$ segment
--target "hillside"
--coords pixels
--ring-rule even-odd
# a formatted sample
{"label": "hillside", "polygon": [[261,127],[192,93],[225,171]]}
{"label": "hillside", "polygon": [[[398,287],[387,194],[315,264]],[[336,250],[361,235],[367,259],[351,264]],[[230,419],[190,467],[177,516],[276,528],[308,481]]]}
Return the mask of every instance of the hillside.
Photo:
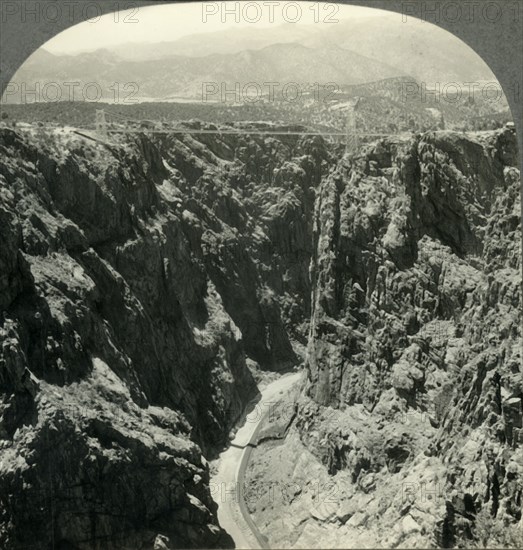
{"label": "hillside", "polygon": [[[520,184],[515,133],[507,129],[468,135],[445,130],[363,144],[355,154],[342,156],[344,149],[317,136],[137,135],[117,138],[108,146],[87,141],[65,128],[0,128],[0,238],[4,244],[0,250],[0,544],[3,548],[56,546],[89,549],[231,547],[232,541],[218,525],[207,464],[224,448],[261,380],[305,365],[307,381],[287,426],[289,438],[260,448],[263,467],[251,470],[251,488],[264,490],[276,475],[287,489],[299,482],[300,491],[284,493],[285,507],[261,496],[248,505],[272,544],[301,547],[387,544],[394,548],[435,542],[445,547],[488,544],[516,548],[521,509],[522,456]],[[317,481],[343,486],[334,510],[312,505],[304,493]],[[440,492],[434,501],[418,491],[421,479]]]}
{"label": "hillside", "polygon": [[521,312],[521,235],[520,184],[516,141],[510,132],[495,132],[475,139],[450,132],[436,132],[399,144],[385,140],[365,147],[350,161],[343,159],[317,189],[313,233],[311,330],[308,343],[306,388],[275,409],[297,412],[286,415],[288,435],[284,440],[278,434],[279,422],[269,421],[260,438],[246,483],[247,503],[257,525],[272,547],[301,548],[521,548],[522,427]]}
{"label": "hillside", "polygon": [[112,46],[110,50],[123,59],[139,61],[159,59],[176,55],[192,57],[204,57],[211,54],[234,54],[246,49],[246,45],[253,50],[258,50],[274,44],[291,43],[298,43],[313,34],[320,31],[313,25],[282,24],[260,29],[255,26],[247,28],[230,28],[224,31],[206,32],[187,35],[172,41],[154,42],[148,43],[132,42],[120,45]]}
{"label": "hillside", "polygon": [[229,141],[167,138],[158,142],[141,136],[108,149],[69,133],[37,129],[20,133],[2,128],[0,138],[3,161],[0,169],[1,207],[0,350],[0,544],[3,548],[52,543],[88,545],[102,540],[104,548],[151,547],[155,539],[165,537],[176,547],[213,547],[231,544],[219,528],[209,490],[208,462],[227,443],[228,435],[249,400],[257,395],[256,381],[264,370],[283,371],[298,364],[307,339],[310,289],[306,275],[311,251],[310,222],[315,191],[330,156],[323,143],[306,140],[253,140],[232,136]]}
{"label": "hillside", "polygon": [[475,52],[457,38],[439,27],[410,17],[405,22],[400,14],[388,13],[382,16],[353,19],[341,19],[335,24],[297,25],[289,24],[277,25],[265,28],[230,28],[222,31],[187,35],[171,42],[149,43],[129,43],[111,47],[110,52],[123,59],[138,61],[149,61],[176,56],[199,58],[215,54],[236,54],[247,49],[259,50],[271,45],[287,43],[299,44],[318,50],[340,48],[396,68],[396,76],[409,75],[422,82],[433,83],[493,81],[495,77],[489,68]]}
{"label": "hillside", "polygon": [[[114,83],[136,83],[138,90],[136,98],[147,98],[190,97],[202,101],[202,86],[206,83],[216,83],[234,91],[237,82],[241,88],[248,83],[258,83],[265,96],[268,92],[264,83],[277,82],[282,86],[292,82],[311,85],[317,82],[322,85],[332,82],[341,84],[356,84],[401,75],[397,69],[380,62],[337,47],[325,49],[311,49],[299,44],[274,44],[259,50],[245,50],[231,54],[216,53],[196,58],[178,55],[151,60],[125,60],[107,49],[75,55],[52,55],[45,51],[36,51],[17,72],[11,81],[15,84],[25,82],[28,89],[35,89],[36,83],[42,88],[47,82],[78,82],[78,94],[89,83],[95,82],[105,98],[112,98]],[[7,101],[15,101],[16,97],[7,96]],[[90,90],[91,97],[97,91]],[[211,99],[221,101],[220,96]],[[80,96],[78,100],[87,99]]]}
{"label": "hillside", "polygon": [[301,42],[309,47],[324,48],[334,44],[339,47],[395,66],[404,74],[410,75],[419,81],[429,84],[439,83],[443,85],[452,82],[470,82],[495,81],[496,79],[489,67],[474,51],[455,36],[437,26],[409,17],[405,23],[400,14],[391,14],[383,17],[370,17],[364,20],[345,20],[335,25],[328,25],[325,31],[307,38]]}

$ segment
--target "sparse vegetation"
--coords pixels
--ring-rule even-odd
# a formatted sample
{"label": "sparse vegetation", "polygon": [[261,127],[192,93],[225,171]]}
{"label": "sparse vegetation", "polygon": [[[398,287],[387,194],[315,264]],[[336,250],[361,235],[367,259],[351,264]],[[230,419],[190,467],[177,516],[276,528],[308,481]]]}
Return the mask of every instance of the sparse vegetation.
{"label": "sparse vegetation", "polygon": [[420,132],[445,128],[464,131],[498,129],[512,119],[505,98],[495,101],[479,98],[471,102],[467,96],[451,102],[440,99],[413,97],[405,98],[402,89],[405,79],[387,79],[382,81],[356,86],[346,87],[333,97],[317,100],[305,95],[299,101],[263,101],[242,104],[192,102],[146,102],[129,105],[92,102],[46,102],[23,105],[4,104],[2,117],[21,122],[87,128],[94,128],[95,114],[96,109],[105,109],[111,125],[111,113],[136,122],[136,128],[168,129],[172,123],[193,120],[223,124],[250,121],[261,121],[301,125],[320,131],[345,131],[349,103],[355,104],[356,128],[358,132],[377,133]]}

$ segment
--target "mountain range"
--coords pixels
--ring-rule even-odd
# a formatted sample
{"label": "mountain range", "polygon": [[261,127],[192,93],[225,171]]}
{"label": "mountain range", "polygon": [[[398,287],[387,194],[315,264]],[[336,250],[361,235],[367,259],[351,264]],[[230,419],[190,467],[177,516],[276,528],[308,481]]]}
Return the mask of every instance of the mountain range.
{"label": "mountain range", "polygon": [[202,85],[209,82],[226,84],[228,90],[233,90],[235,83],[245,84],[251,82],[258,83],[263,88],[264,83],[275,82],[281,86],[292,82],[312,84],[333,82],[339,85],[364,83],[368,81],[396,76],[399,72],[396,68],[353,52],[334,46],[327,48],[312,48],[296,43],[272,44],[259,50],[248,50],[224,54],[216,53],[197,58],[178,55],[151,60],[134,61],[125,59],[106,49],[70,56],[57,56],[45,51],[36,52],[17,73],[13,80],[33,83],[77,81],[85,84],[95,82],[105,91],[109,92],[113,83],[136,83],[139,87],[139,96],[159,99],[174,96],[201,98]]}
{"label": "mountain range", "polygon": [[170,42],[144,43],[132,42],[109,47],[111,52],[124,59],[135,61],[148,61],[177,55],[189,57],[203,57],[213,54],[230,54],[249,49],[258,50],[273,44],[296,43],[312,48],[324,49],[341,48],[376,60],[396,68],[396,76],[408,74],[420,81],[433,82],[492,80],[494,76],[490,69],[473,50],[452,34],[434,25],[411,18],[405,23],[397,13],[384,16],[342,20],[336,24],[326,25],[307,25],[285,24],[267,28],[230,29],[209,33],[192,34]]}
{"label": "mountain range", "polygon": [[202,98],[202,84],[208,82],[223,83],[229,91],[238,83],[256,82],[262,86],[266,81],[282,84],[293,82],[324,85],[331,81],[339,86],[360,84],[398,76],[408,76],[425,83],[474,82],[496,79],[487,65],[465,44],[444,30],[429,24],[416,22],[402,24],[397,15],[345,21],[329,26],[299,26],[288,24],[266,29],[235,29],[203,34],[194,34],[169,42],[147,43],[128,43],[73,55],[55,55],[42,48],[33,54],[14,76],[13,82],[26,82],[29,90],[37,83],[77,81],[84,85],[94,81],[102,89],[103,97],[111,97],[114,83],[136,83],[137,98],[159,100],[173,97]]}

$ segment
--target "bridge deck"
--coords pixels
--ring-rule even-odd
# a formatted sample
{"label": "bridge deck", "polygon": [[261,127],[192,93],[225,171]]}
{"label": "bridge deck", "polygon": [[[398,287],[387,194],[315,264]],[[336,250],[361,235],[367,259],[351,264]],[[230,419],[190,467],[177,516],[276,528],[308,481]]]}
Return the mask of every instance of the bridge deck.
{"label": "bridge deck", "polygon": [[[166,130],[130,129],[112,129],[108,128],[107,133],[123,133],[170,134],[176,133],[183,134],[214,134],[225,135],[229,134],[236,135],[274,135],[301,136],[305,135],[316,136],[330,136],[347,137],[347,132],[331,132],[291,131],[286,131],[276,130],[272,131],[242,130],[216,130],[200,129],[178,128]],[[358,137],[377,137],[410,135],[406,134],[365,133],[355,133],[354,135]]]}

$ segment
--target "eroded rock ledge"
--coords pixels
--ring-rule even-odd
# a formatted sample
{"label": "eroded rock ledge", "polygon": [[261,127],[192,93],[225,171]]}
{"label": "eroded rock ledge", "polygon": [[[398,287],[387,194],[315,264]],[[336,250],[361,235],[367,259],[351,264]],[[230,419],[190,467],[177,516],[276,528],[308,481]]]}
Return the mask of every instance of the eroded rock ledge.
{"label": "eroded rock ledge", "polygon": [[[371,545],[464,545],[471,539],[496,546],[514,546],[520,528],[523,461],[521,338],[521,242],[520,183],[515,135],[510,130],[465,136],[448,132],[427,133],[402,145],[386,141],[372,145],[350,162],[344,160],[319,188],[314,220],[313,299],[307,366],[309,381],[296,423],[303,444],[335,477],[338,472],[349,472],[359,493],[371,493],[377,502],[395,485],[397,496],[389,503],[387,527],[407,513],[405,506],[423,508],[413,513],[420,528],[391,538],[378,530],[370,512],[365,524]],[[414,472],[421,478],[432,471],[430,490],[438,493],[429,511]],[[417,489],[407,499],[402,488],[412,481]],[[386,512],[376,505],[375,516]],[[423,457],[428,460],[424,469],[419,466]]]}
{"label": "eroded rock ledge", "polygon": [[[0,241],[0,454],[0,542],[1,546],[62,544],[64,548],[228,547],[232,542],[217,524],[206,460],[222,447],[246,403],[257,393],[256,380],[262,370],[284,371],[300,363],[307,347],[307,383],[287,430],[291,449],[288,477],[304,473],[340,483],[347,497],[328,509],[292,507],[297,495],[285,502],[297,534],[289,544],[347,546],[348,539],[363,544],[456,546],[471,540],[512,546],[515,525],[521,521],[521,273],[519,185],[515,136],[508,130],[466,136],[449,132],[430,133],[411,139],[367,144],[357,157],[340,159],[340,148],[319,138],[282,137],[154,138],[140,136],[106,148],[59,130],[0,131]],[[439,498],[420,500],[422,480]],[[282,440],[266,442],[278,450]]]}
{"label": "eroded rock ledge", "polygon": [[137,136],[108,147],[88,141],[66,131],[38,128],[22,131],[0,130],[0,242],[0,340],[0,547],[9,548],[25,545],[83,548],[150,548],[155,544],[170,547],[212,547],[232,544],[219,527],[209,492],[207,457],[212,457],[223,445],[246,403],[257,394],[256,379],[261,370],[286,370],[299,363],[308,332],[309,296],[308,264],[310,260],[314,194],[330,155],[323,141],[235,138],[200,141],[189,138]]}

